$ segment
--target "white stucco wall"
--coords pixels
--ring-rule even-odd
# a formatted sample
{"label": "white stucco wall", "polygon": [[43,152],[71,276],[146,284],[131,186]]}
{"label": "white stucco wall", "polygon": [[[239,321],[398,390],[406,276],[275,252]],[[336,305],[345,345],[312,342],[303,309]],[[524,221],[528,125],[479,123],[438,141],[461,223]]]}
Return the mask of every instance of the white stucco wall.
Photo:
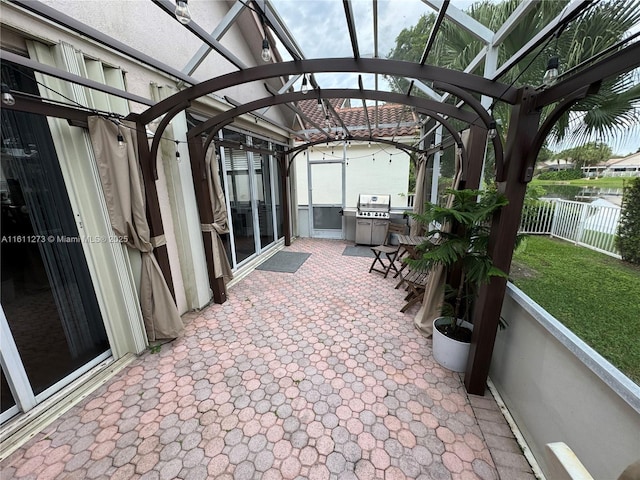
{"label": "white stucco wall", "polygon": [[[391,207],[401,209],[406,208],[410,158],[405,152],[388,145],[372,143],[370,148],[366,142],[359,144],[353,141],[351,145],[344,150],[342,144],[317,145],[308,150],[308,156],[311,161],[333,160],[345,160],[346,177],[345,194],[345,208],[356,208],[359,194],[391,194]],[[316,185],[331,186],[332,190],[314,193],[314,203],[321,203],[320,200],[332,199],[341,194],[341,179],[336,177],[338,170],[332,167],[326,169],[314,168],[311,175],[327,177],[315,180]],[[307,154],[301,153],[296,158],[296,184],[298,191],[298,205],[308,205],[308,193]]]}
{"label": "white stucco wall", "polygon": [[640,386],[635,384],[518,289],[510,283],[501,314],[509,324],[508,328],[498,332],[490,372],[490,376],[545,474],[549,474],[544,450],[547,443],[565,441],[595,479],[615,479],[630,464],[640,458]]}

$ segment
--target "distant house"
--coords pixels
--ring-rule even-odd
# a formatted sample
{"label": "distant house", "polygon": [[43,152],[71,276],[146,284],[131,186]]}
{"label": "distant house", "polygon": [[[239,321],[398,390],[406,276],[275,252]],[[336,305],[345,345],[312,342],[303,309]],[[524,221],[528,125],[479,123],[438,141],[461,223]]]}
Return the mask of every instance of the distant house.
{"label": "distant house", "polygon": [[537,165],[538,169],[542,172],[549,172],[565,170],[572,170],[575,166],[571,158],[567,159],[550,159],[543,162],[539,162]]}
{"label": "distant house", "polygon": [[583,175],[590,178],[597,177],[635,177],[640,176],[640,152],[626,156],[628,157],[610,159],[604,162],[594,165],[582,167]]}

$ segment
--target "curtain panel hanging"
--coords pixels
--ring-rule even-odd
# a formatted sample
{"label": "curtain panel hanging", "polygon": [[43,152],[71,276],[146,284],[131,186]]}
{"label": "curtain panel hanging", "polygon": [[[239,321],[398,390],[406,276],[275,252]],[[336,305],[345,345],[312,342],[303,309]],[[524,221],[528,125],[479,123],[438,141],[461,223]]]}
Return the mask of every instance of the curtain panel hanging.
{"label": "curtain panel hanging", "polygon": [[215,278],[224,278],[226,290],[226,283],[233,278],[232,270],[220,235],[229,233],[228,216],[226,206],[226,201],[220,180],[219,169],[219,160],[212,142],[206,153],[205,158],[207,179],[213,216],[213,224],[201,224],[202,232],[211,232],[211,237],[214,265],[213,266]]}
{"label": "curtain panel hanging", "polygon": [[[444,294],[446,279],[446,272],[445,268],[441,266],[437,266],[431,272],[427,281],[421,307],[414,318],[414,323],[416,327],[421,333],[427,337],[433,336],[433,321],[441,315],[441,311],[444,300]],[[456,146],[454,158],[455,160],[455,173],[451,188],[457,189],[462,177],[462,150]],[[469,137],[469,129],[463,131],[461,136],[463,144],[466,150]],[[453,196],[450,195],[447,200],[447,207],[451,207],[453,202]],[[418,193],[416,186],[416,198]],[[424,207],[424,199],[422,204]]]}
{"label": "curtain panel hanging", "polygon": [[[128,122],[114,122],[103,117],[93,116],[88,119],[89,130],[111,223],[114,233],[126,240],[128,246],[141,252],[142,260],[140,303],[146,330],[149,341],[177,338],[182,332],[184,327],[168,287],[153,253],[153,248],[163,244],[163,235],[152,239],[146,216],[145,191],[138,157],[137,138],[135,134],[136,123]],[[119,137],[123,140],[123,144],[119,146]]]}
{"label": "curtain panel hanging", "polygon": [[[424,211],[424,205],[426,200],[425,195],[426,190],[425,185],[426,168],[428,157],[427,155],[423,153],[418,158],[416,167],[417,171],[416,176],[416,183],[414,201],[413,212],[417,214],[422,214]],[[410,219],[410,235],[415,236],[419,236],[423,227],[414,219]]]}

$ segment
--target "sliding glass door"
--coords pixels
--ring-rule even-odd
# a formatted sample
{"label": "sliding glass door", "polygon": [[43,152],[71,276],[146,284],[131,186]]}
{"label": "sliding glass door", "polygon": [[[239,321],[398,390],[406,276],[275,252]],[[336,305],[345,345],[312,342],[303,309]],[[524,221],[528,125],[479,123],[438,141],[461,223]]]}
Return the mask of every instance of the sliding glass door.
{"label": "sliding glass door", "polygon": [[223,184],[227,200],[231,227],[229,243],[233,245],[232,265],[236,267],[254,257],[274,243],[283,233],[280,202],[280,191],[278,183],[278,173],[274,157],[270,152],[273,146],[272,142],[224,128],[222,133],[223,145],[221,149],[222,159],[220,171],[224,173]]}
{"label": "sliding glass door", "polygon": [[0,179],[1,211],[0,235],[1,285],[0,295],[2,308],[0,318],[2,330],[2,388],[0,392],[3,416],[15,406],[24,411],[46,398],[110,354],[108,341],[76,223],[46,118],[40,115],[2,110]]}

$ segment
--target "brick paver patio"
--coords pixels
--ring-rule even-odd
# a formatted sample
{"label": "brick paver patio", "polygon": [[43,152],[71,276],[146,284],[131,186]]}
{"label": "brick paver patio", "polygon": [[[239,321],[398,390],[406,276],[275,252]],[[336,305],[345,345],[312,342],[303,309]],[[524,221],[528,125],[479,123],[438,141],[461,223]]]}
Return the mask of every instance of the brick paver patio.
{"label": "brick paver patio", "polygon": [[341,256],[347,242],[300,239],[285,250],[312,253],[296,274],[255,270],[230,289],[227,303],[186,315],[184,336],[162,347],[160,353],[146,353],[2,463],[2,478],[119,479],[356,479],[533,479],[529,469],[492,397],[467,397],[459,375],[439,367],[431,358],[431,342],[413,328],[414,309],[402,315],[404,291],[394,289],[395,280],[367,273],[371,258]]}

